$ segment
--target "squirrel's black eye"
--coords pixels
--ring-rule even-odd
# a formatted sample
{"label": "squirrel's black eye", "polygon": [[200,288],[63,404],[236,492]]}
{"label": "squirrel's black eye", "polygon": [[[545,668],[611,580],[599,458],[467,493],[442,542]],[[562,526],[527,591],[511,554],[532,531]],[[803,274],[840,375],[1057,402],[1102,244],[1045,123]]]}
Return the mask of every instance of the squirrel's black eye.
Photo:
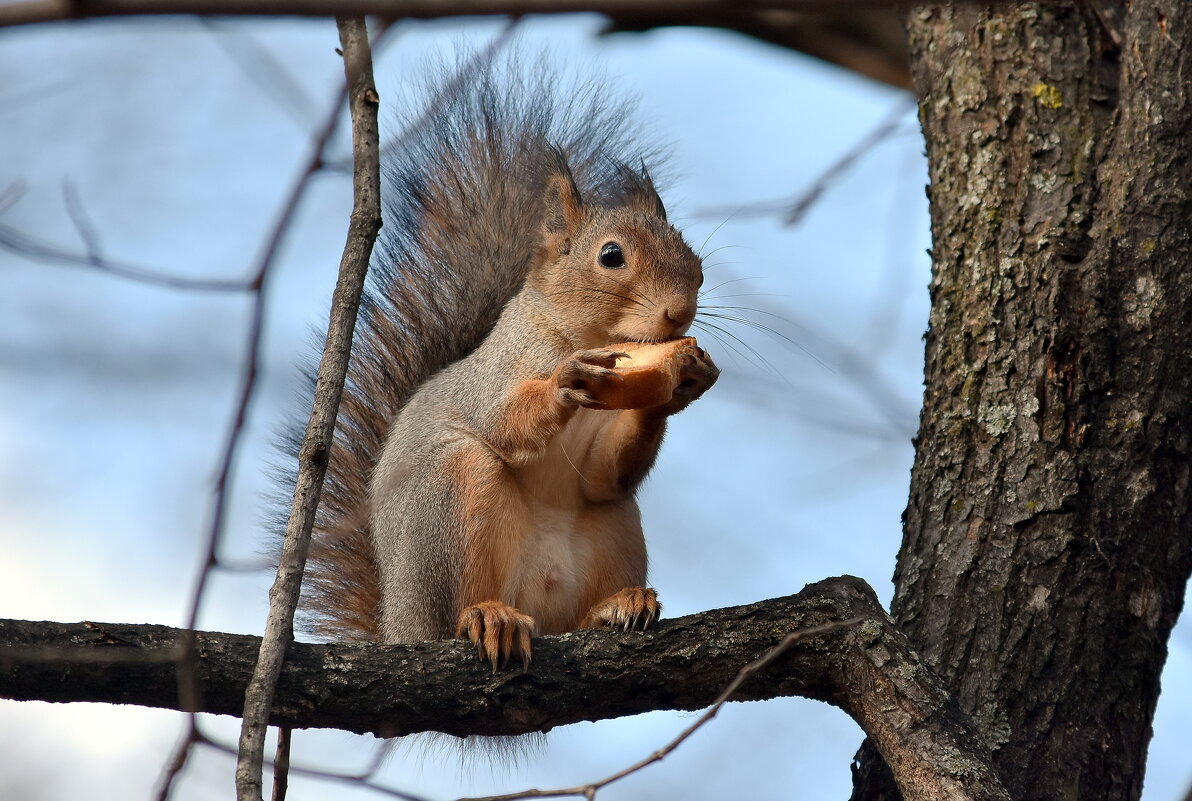
{"label": "squirrel's black eye", "polygon": [[599,255],[598,260],[601,266],[608,269],[619,269],[625,267],[625,257],[620,245],[614,242],[608,242],[602,246]]}

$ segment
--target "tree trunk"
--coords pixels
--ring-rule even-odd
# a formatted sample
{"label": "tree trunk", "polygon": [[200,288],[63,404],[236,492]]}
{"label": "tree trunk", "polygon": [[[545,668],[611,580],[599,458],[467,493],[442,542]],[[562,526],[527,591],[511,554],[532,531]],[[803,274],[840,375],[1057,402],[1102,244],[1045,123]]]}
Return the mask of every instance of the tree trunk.
{"label": "tree trunk", "polygon": [[[1137,799],[1168,637],[1179,613],[1192,561],[1189,440],[1192,434],[1192,120],[1192,5],[1181,0],[1083,3],[918,8],[908,18],[911,53],[929,159],[933,249],[932,309],[926,347],[926,390],[893,606],[894,617],[981,728],[1012,798],[1023,799]],[[897,798],[871,750],[864,747],[853,798]]]}

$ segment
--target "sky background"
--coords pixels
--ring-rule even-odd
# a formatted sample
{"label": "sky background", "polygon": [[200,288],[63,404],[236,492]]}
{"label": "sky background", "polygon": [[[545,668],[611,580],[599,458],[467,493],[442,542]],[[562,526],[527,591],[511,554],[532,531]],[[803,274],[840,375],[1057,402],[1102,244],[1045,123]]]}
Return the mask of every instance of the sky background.
{"label": "sky background", "polygon": [[[641,497],[655,585],[670,617],[796,592],[809,582],[846,572],[868,580],[888,605],[920,401],[929,239],[922,144],[907,95],[805,57],[725,32],[676,29],[600,38],[598,17],[535,19],[522,27],[522,48],[551,48],[563,70],[607,72],[614,93],[637,94],[642,124],[673,149],[663,196],[672,218],[706,259],[718,304],[748,307],[731,340],[700,339],[724,371],[715,389],[675,420],[658,464]],[[183,624],[198,571],[218,461],[236,397],[249,304],[245,296],[162,289],[78,268],[51,266],[0,250],[0,604],[2,617]],[[67,24],[0,31],[0,198],[0,223],[69,250],[84,249],[69,207],[78,206],[108,258],[171,274],[237,278],[248,274],[342,76],[334,25],[328,21],[203,21],[175,19]],[[350,209],[348,175],[318,176],[285,243],[269,289],[261,376],[234,478],[223,559],[252,562],[263,550],[276,432],[295,407],[313,329],[323,325]],[[814,701],[785,699],[731,706],[666,760],[600,793],[600,798],[845,798],[860,731],[842,712]],[[178,713],[137,708],[0,702],[0,798],[147,799],[185,722]],[[513,767],[466,767],[410,744],[385,764],[384,782],[437,799],[581,783],[612,773],[668,742],[692,715],[655,713],[554,731],[542,752]],[[1192,712],[1192,628],[1185,619],[1173,637],[1143,798],[1177,801],[1192,781],[1186,743]],[[430,56],[493,37],[496,22],[403,24],[376,62],[382,105],[398,100]],[[263,629],[269,573],[215,573],[200,610],[201,628],[255,634]],[[800,196],[835,161],[893,114],[898,130],[832,183],[795,228],[740,207]],[[345,770],[367,763],[376,740],[335,732],[297,732],[294,761]],[[200,748],[172,796],[187,801],[231,797],[232,758]],[[291,799],[372,797],[357,789],[294,778]],[[234,743],[239,720],[203,717],[204,729]],[[348,157],[347,137],[340,135],[334,152]]]}

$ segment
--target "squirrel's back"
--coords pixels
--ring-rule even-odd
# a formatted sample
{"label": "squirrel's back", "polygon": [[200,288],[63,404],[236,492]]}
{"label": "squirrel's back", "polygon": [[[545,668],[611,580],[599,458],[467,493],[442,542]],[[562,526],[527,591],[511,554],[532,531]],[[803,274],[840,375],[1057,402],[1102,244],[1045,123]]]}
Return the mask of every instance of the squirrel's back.
{"label": "squirrel's back", "polygon": [[506,302],[519,290],[540,240],[547,177],[557,168],[559,151],[568,162],[581,192],[598,202],[617,204],[620,194],[633,191],[634,172],[623,169],[651,158],[634,143],[633,102],[605,97],[593,80],[566,86],[544,64],[505,59],[497,64],[477,58],[453,71],[441,69],[425,91],[422,116],[411,114],[402,134],[383,150],[383,227],[374,256],[367,293],[363,301],[304,582],[303,610],[309,630],[334,639],[380,640],[381,587],[368,522],[368,486],[394,416],[425,379],[474,350],[492,328]]}

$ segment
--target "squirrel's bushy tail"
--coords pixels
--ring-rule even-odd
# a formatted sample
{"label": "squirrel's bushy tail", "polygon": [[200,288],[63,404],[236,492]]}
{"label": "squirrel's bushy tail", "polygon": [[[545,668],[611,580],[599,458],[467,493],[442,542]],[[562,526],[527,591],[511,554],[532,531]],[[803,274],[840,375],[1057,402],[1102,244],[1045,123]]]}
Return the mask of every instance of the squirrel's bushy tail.
{"label": "squirrel's bushy tail", "polygon": [[402,135],[384,152],[383,225],[362,306],[306,572],[302,610],[307,629],[325,637],[350,640],[380,640],[381,587],[368,524],[368,484],[392,420],[417,387],[431,375],[471,352],[491,330],[505,304],[520,288],[539,240],[546,180],[562,151],[586,201],[615,205],[637,178],[636,166],[652,156],[634,145],[633,103],[606,99],[592,78],[564,86],[543,63],[521,64],[509,57],[496,63],[478,58],[454,71],[442,69],[424,92],[424,113],[409,120]]}

